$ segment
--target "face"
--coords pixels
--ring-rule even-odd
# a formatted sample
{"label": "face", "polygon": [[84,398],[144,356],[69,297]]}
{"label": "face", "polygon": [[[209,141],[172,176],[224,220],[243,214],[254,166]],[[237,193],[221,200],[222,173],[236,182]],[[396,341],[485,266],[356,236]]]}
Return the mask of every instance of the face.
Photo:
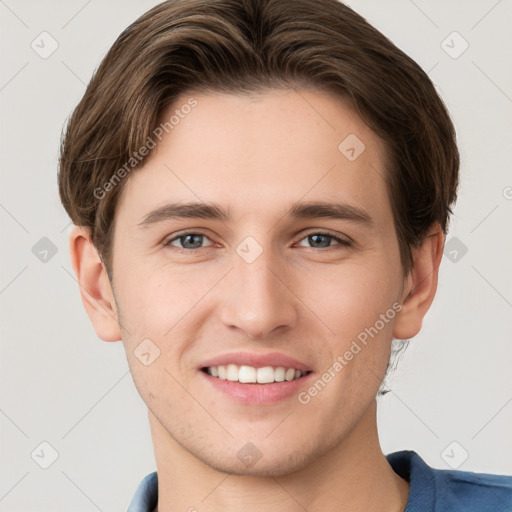
{"label": "face", "polygon": [[193,96],[198,104],[158,143],[146,165],[130,176],[117,208],[114,242],[113,282],[125,349],[136,386],[149,409],[152,427],[168,434],[168,440],[215,469],[238,474],[279,475],[301,469],[341,443],[359,423],[373,404],[388,361],[394,322],[402,298],[404,281],[392,212],[385,184],[384,149],[380,140],[340,98],[318,91],[273,90],[250,97],[216,93],[187,95],[178,98],[166,118]]}

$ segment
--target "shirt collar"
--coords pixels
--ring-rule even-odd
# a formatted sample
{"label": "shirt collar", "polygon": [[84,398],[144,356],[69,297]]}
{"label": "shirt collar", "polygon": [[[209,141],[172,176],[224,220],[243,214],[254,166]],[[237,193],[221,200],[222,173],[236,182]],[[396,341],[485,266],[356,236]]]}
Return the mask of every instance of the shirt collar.
{"label": "shirt collar", "polygon": [[139,484],[126,512],[154,512],[158,503],[158,481],[157,472],[155,471],[144,478]]}
{"label": "shirt collar", "polygon": [[435,507],[436,485],[434,473],[433,469],[427,465],[419,455],[413,451],[398,451],[390,454],[386,456],[387,460],[394,472],[404,479],[408,481],[410,485],[409,494],[405,512],[435,512]]}

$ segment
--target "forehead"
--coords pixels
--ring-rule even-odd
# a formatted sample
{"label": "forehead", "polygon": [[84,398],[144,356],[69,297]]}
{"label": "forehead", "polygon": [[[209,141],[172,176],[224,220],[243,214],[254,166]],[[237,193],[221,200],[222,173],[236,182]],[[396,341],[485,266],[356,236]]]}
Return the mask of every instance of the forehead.
{"label": "forehead", "polygon": [[271,90],[250,96],[218,93],[183,94],[174,101],[161,118],[164,130],[145,165],[130,176],[120,202],[119,211],[129,204],[130,223],[140,222],[140,215],[159,204],[172,201],[208,201],[223,203],[235,214],[252,214],[261,218],[302,199],[309,200],[344,201],[371,210],[384,222],[391,213],[384,178],[385,151],[382,141],[340,97],[319,90]]}

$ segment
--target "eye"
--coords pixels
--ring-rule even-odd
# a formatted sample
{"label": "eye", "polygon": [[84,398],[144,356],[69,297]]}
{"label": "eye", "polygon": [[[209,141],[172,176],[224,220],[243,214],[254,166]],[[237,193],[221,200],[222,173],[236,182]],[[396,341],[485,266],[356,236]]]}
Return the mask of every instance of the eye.
{"label": "eye", "polygon": [[[173,237],[162,244],[165,246],[170,246],[177,250],[177,251],[186,253],[208,246],[203,246],[203,242],[211,239],[204,234],[195,232],[186,232]],[[333,245],[352,246],[351,242],[327,232],[315,232],[309,234],[301,239],[299,243],[300,246],[305,246],[300,242],[307,240],[311,248],[316,248],[323,249],[332,247]],[[332,244],[333,241],[337,243]]]}
{"label": "eye", "polygon": [[317,232],[313,233],[310,233],[300,241],[306,240],[310,243],[312,248],[328,248],[332,246],[331,241],[333,240],[337,242],[335,245],[351,246],[350,242],[346,240],[336,236],[330,233],[324,232]]}
{"label": "eye", "polygon": [[[199,233],[183,233],[168,240],[169,241],[164,242],[164,246],[172,246],[179,250],[183,252],[189,251],[194,249],[203,248],[202,243],[205,239],[210,240],[206,235]],[[176,245],[177,242],[181,245]]]}

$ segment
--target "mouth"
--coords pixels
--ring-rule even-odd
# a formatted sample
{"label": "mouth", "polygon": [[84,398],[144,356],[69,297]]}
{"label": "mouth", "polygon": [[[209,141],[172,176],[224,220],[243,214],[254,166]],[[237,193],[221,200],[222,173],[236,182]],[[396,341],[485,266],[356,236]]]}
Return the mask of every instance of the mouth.
{"label": "mouth", "polygon": [[296,381],[310,374],[312,370],[300,370],[293,367],[288,367],[279,366],[275,367],[271,366],[256,367],[244,365],[229,364],[214,366],[202,367],[201,371],[217,379],[246,384],[269,384]]}
{"label": "mouth", "polygon": [[302,388],[306,387],[315,376],[313,367],[308,364],[290,355],[279,352],[269,352],[263,353],[238,351],[223,354],[202,362],[197,368],[199,375],[203,377],[202,381],[209,387],[205,388],[205,392],[212,390],[227,398],[231,403],[234,401],[240,404],[257,406],[278,404],[282,401],[291,399],[299,393]]}

